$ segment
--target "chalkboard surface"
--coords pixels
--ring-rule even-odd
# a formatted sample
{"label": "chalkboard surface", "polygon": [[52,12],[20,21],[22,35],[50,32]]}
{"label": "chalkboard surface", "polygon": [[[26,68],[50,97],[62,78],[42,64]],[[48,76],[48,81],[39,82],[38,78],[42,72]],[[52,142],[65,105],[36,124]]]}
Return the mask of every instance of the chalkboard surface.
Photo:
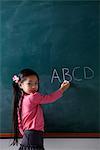
{"label": "chalkboard surface", "polygon": [[99,32],[99,2],[91,1],[90,2],[76,1],[47,1],[17,0],[19,1],[9,0],[0,2],[1,3],[0,14],[1,18],[0,31],[0,38],[1,44],[0,51],[1,57],[0,63],[1,69],[0,74],[0,133],[12,133],[12,128],[11,124],[12,116],[12,76],[17,73],[22,69],[27,68],[31,68],[39,74],[40,78],[40,92],[44,94],[48,94],[56,90],[60,87],[60,83],[65,79],[71,81],[71,87],[64,94],[59,100],[52,104],[43,105],[44,112],[45,116],[45,132],[54,132],[89,133],[100,133],[99,123],[100,123],[99,117],[100,113],[99,106],[99,90],[100,86],[99,77]]}

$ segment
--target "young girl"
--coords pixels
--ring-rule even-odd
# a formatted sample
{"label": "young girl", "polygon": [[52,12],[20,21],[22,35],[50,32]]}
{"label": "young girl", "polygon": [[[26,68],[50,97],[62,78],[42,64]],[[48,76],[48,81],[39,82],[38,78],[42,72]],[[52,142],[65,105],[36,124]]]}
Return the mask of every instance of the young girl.
{"label": "young girl", "polygon": [[62,83],[60,88],[56,91],[48,95],[43,95],[39,93],[39,78],[38,74],[34,71],[30,69],[23,69],[18,75],[14,75],[13,80],[13,95],[14,93],[13,100],[13,121],[14,135],[14,139],[12,145],[18,145],[18,136],[19,130],[23,137],[20,146],[19,150],[44,150],[43,139],[44,125],[44,121],[43,112],[41,106],[41,104],[51,103],[55,101],[60,98],[65,90],[69,88],[70,84],[68,81]]}

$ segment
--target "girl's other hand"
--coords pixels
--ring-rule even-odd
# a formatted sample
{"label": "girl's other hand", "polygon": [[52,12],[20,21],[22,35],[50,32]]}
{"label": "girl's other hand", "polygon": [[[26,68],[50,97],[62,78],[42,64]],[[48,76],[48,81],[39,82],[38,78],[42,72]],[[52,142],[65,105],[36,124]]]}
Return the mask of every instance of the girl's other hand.
{"label": "girl's other hand", "polygon": [[66,81],[62,81],[64,82],[62,83],[60,88],[63,92],[68,89],[70,85],[69,81],[65,80]]}

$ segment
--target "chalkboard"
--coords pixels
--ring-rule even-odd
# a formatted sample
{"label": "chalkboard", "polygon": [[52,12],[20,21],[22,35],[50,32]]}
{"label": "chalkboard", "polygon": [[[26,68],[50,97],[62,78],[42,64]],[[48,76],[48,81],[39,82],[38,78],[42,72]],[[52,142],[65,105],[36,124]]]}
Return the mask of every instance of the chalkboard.
{"label": "chalkboard", "polygon": [[34,70],[39,74],[40,78],[40,92],[44,94],[48,94],[56,90],[60,87],[61,82],[65,79],[71,81],[71,87],[64,93],[63,97],[54,103],[45,105],[42,106],[44,110],[45,118],[45,131],[48,133],[100,133],[99,123],[100,123],[99,117],[100,113],[99,106],[99,93],[100,85],[99,78],[100,74],[99,69],[99,10],[100,3],[96,1],[64,1],[50,0],[46,1],[18,0],[7,0],[3,1],[0,1],[1,5],[0,12],[1,21],[0,28],[0,42],[1,40],[0,52],[1,56],[0,65],[1,69],[0,74],[0,133],[1,137],[5,134],[12,133],[12,128],[11,124],[12,118],[12,76],[17,73],[22,69],[26,68],[30,68]]}

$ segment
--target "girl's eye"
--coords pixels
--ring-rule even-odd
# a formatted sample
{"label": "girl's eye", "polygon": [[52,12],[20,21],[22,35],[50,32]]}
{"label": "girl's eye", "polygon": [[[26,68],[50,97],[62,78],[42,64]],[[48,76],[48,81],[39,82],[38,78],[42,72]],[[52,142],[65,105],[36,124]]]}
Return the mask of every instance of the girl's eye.
{"label": "girl's eye", "polygon": [[38,85],[38,83],[28,83],[29,87],[30,86]]}
{"label": "girl's eye", "polygon": [[28,86],[31,86],[31,83],[27,83]]}
{"label": "girl's eye", "polygon": [[31,83],[28,83],[28,85],[31,85]]}
{"label": "girl's eye", "polygon": [[35,83],[35,85],[38,85],[38,83]]}

